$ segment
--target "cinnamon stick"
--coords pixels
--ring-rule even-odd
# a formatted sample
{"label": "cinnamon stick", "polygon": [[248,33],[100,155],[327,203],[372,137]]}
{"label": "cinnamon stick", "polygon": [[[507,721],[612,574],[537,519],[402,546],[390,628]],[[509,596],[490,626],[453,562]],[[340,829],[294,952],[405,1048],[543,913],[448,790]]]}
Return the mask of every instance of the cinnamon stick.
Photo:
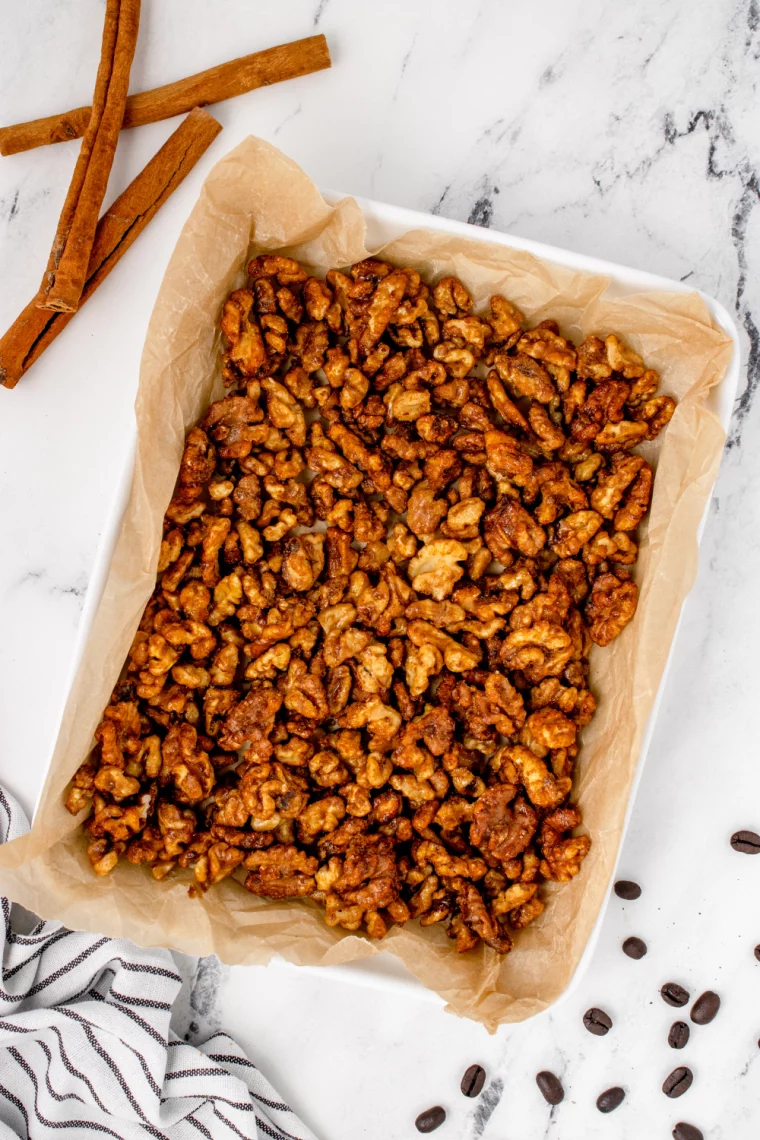
{"label": "cinnamon stick", "polygon": [[[221,130],[221,125],[207,112],[196,108],[186,118],[137,177],[113,203],[98,223],[80,305],[85,303],[111,271],[168,198],[181,183]],[[33,299],[0,340],[0,383],[12,389],[21,377],[74,317],[75,313],[58,313],[40,308]]]}
{"label": "cinnamon stick", "polygon": [[[255,89],[329,68],[331,61],[326,39],[321,34],[258,52],[230,61],[170,84],[131,96],[127,99],[122,128],[133,127],[158,121],[187,112],[196,106],[206,106],[243,94]],[[92,109],[87,106],[70,111],[0,129],[0,155],[9,155],[42,146],[82,137],[87,129]]]}
{"label": "cinnamon stick", "polygon": [[38,298],[39,306],[61,312],[72,312],[77,309],[84,285],[98,218],[105,193],[124,114],[131,66],[136,44],[141,0],[107,0],[100,64],[98,70],[91,118],[84,136],[71,184],[66,197]]}

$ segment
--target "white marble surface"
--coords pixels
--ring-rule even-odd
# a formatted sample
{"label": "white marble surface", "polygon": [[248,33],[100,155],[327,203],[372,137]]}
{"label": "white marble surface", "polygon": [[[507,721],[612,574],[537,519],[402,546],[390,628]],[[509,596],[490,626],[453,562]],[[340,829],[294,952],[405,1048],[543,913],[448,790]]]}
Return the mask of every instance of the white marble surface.
{"label": "white marble surface", "polygon": [[[0,392],[0,777],[29,807],[34,801],[57,728],[74,657],[85,592],[125,459],[142,339],[164,266],[206,171],[249,131],[277,143],[323,185],[498,228],[693,282],[722,300],[738,317],[748,361],[693,591],[619,871],[645,888],[638,903],[612,901],[591,968],[576,994],[547,1017],[491,1036],[411,994],[390,994],[287,968],[237,969],[188,962],[188,1001],[177,1008],[177,1027],[193,1036],[220,1022],[238,1037],[323,1140],[399,1140],[413,1136],[416,1112],[438,1102],[450,1111],[440,1140],[628,1140],[667,1137],[678,1119],[697,1123],[711,1140],[754,1140],[760,1129],[760,967],[751,950],[760,940],[759,861],[732,853],[727,838],[739,826],[760,830],[760,783],[755,724],[760,613],[756,584],[760,566],[760,428],[754,398],[760,378],[760,129],[757,92],[760,16],[757,0],[538,0],[529,6],[495,0],[290,0],[286,5],[247,0],[145,0],[132,89],[158,84],[244,52],[319,30],[326,32],[336,62],[333,71],[251,94],[217,109],[225,132],[86,309],[13,393]],[[97,57],[103,0],[1,0],[0,122],[10,122],[88,101]],[[7,324],[36,289],[76,152],[67,144],[0,160],[0,324]],[[665,1043],[675,1013],[656,992],[666,980],[722,993],[721,1014],[678,1054]],[[108,196],[121,190],[170,132],[167,123],[123,135]],[[488,1091],[471,1103],[457,1091],[462,1070],[476,1059],[489,1069]],[[561,1075],[568,1093],[554,1111],[538,1095],[533,1076],[545,1067]],[[695,1084],[678,1102],[663,1097],[660,1083],[676,1063],[692,1067]],[[604,1039],[587,1034],[580,1017],[590,1004],[606,1008],[616,1024]],[[594,1108],[597,1093],[617,1083],[627,1089],[625,1104],[609,1117]],[[648,957],[633,963],[618,947],[633,932],[649,942]]]}

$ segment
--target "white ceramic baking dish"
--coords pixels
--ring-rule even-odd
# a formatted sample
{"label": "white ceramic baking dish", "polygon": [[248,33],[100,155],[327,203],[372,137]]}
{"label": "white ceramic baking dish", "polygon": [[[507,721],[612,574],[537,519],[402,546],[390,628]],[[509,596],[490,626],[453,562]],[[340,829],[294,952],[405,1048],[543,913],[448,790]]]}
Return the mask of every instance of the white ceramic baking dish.
{"label": "white ceramic baking dish", "polygon": [[[618,295],[645,291],[692,292],[691,287],[666,278],[530,240],[367,199],[358,198],[367,226],[366,248],[374,249],[412,229],[423,229],[502,245],[531,253],[538,259],[609,278],[609,289]],[[134,456],[132,448],[114,492],[110,515],[97,554],[84,604],[75,652],[71,664],[69,687],[73,682],[101,596],[130,487]],[[424,987],[394,956],[380,954],[352,965],[329,967],[297,967],[278,959],[273,966],[307,970],[324,976],[325,969],[335,979],[397,992],[402,991],[443,1005],[442,998]],[[699,292],[716,322],[733,341],[733,355],[724,380],[710,394],[711,406],[727,431],[736,395],[740,371],[740,348],[736,325],[724,307],[710,296]],[[625,835],[654,729],[678,632],[677,627],[669,657],[647,726],[630,795],[621,843]],[[566,1000],[578,983],[593,955],[609,900],[613,875],[587,946],[570,983],[559,1000]],[[346,196],[327,190],[323,196],[331,204]],[[701,539],[710,505],[708,501],[698,532]]]}

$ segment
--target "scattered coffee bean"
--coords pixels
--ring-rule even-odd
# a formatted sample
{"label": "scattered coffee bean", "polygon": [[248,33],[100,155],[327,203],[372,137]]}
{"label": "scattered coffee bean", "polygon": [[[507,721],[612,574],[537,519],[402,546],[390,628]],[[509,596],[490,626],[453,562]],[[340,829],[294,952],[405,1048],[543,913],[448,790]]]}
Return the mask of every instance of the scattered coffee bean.
{"label": "scattered coffee bean", "polygon": [[688,1003],[690,995],[686,989],[678,984],[673,982],[669,982],[662,986],[660,992],[665,1002],[672,1006],[680,1007]]}
{"label": "scattered coffee bean", "polygon": [[599,1111],[603,1113],[609,1113],[616,1109],[623,1102],[625,1095],[624,1089],[620,1087],[612,1087],[604,1092],[597,1098],[596,1105]]}
{"label": "scattered coffee bean", "polygon": [[632,901],[638,899],[641,894],[641,888],[636,882],[624,880],[619,880],[614,885],[614,890],[618,897],[628,901]]}
{"label": "scattered coffee bean", "polygon": [[716,1016],[720,1008],[721,1000],[718,994],[713,991],[708,990],[701,995],[695,1002],[691,1009],[690,1013],[691,1021],[698,1025],[705,1025],[710,1023]]}
{"label": "scattered coffee bean", "polygon": [[583,1016],[583,1023],[589,1032],[595,1035],[602,1036],[606,1035],[612,1027],[612,1021],[608,1014],[596,1007],[591,1007]]}
{"label": "scattered coffee bean", "polygon": [[564,1089],[558,1077],[550,1071],[542,1071],[537,1074],[536,1078],[536,1082],[540,1091],[547,1102],[552,1105],[558,1105],[564,1098]]}
{"label": "scattered coffee bean", "polygon": [[673,1140],[704,1140],[702,1131],[695,1126],[684,1122],[678,1122],[675,1126],[672,1132]]}
{"label": "scattered coffee bean", "polygon": [[749,854],[756,854],[760,853],[760,835],[754,832],[747,830],[742,830],[734,833],[731,837],[730,843],[733,849],[738,852]]}
{"label": "scattered coffee bean", "polygon": [[690,1028],[688,1024],[682,1021],[677,1021],[671,1026],[668,1037],[668,1043],[672,1049],[683,1049],[688,1042],[690,1034]]}
{"label": "scattered coffee bean", "polygon": [[682,1066],[673,1070],[665,1080],[662,1086],[662,1090],[669,1098],[677,1098],[684,1094],[691,1086],[693,1079],[693,1073],[688,1067]]}
{"label": "scattered coffee bean", "polygon": [[625,954],[631,958],[637,960],[643,958],[647,952],[647,945],[642,939],[634,936],[628,938],[623,942],[622,947]]}
{"label": "scattered coffee bean", "polygon": [[760,960],[760,944],[758,944],[754,949],[754,955],[759,962]]}
{"label": "scattered coffee bean", "polygon": [[477,1064],[472,1064],[465,1072],[462,1078],[460,1087],[462,1092],[465,1096],[473,1098],[478,1096],[483,1088],[486,1076],[484,1068]]}
{"label": "scattered coffee bean", "polygon": [[424,1133],[430,1133],[439,1127],[446,1120],[446,1111],[440,1106],[434,1106],[423,1112],[418,1115],[415,1121],[415,1125],[418,1131]]}

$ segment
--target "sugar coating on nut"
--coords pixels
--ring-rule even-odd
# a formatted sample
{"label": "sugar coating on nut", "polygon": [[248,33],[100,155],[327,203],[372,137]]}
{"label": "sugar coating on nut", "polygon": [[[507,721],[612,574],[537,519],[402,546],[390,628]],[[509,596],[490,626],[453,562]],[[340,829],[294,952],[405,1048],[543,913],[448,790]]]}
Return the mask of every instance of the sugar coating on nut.
{"label": "sugar coating on nut", "polygon": [[660,377],[615,333],[573,344],[550,319],[530,328],[519,309],[499,294],[480,307],[456,276],[425,283],[416,271],[371,258],[319,281],[291,258],[267,253],[249,263],[250,287],[233,291],[222,309],[223,379],[229,390],[188,433],[175,491],[167,510],[154,590],[88,757],[72,780],[65,804],[74,815],[85,810],[89,857],[96,875],[107,875],[120,859],[149,866],[155,879],[192,867],[194,895],[231,877],[265,900],[311,898],[323,906],[327,924],[381,938],[394,923],[445,924],[460,953],[482,944],[501,954],[544,910],[543,881],[566,882],[578,874],[590,844],[570,795],[580,732],[597,707],[589,685],[589,649],[616,639],[635,614],[638,591],[631,572],[652,491],[653,469],[633,448],[656,437],[675,412],[675,400],[657,393]]}

